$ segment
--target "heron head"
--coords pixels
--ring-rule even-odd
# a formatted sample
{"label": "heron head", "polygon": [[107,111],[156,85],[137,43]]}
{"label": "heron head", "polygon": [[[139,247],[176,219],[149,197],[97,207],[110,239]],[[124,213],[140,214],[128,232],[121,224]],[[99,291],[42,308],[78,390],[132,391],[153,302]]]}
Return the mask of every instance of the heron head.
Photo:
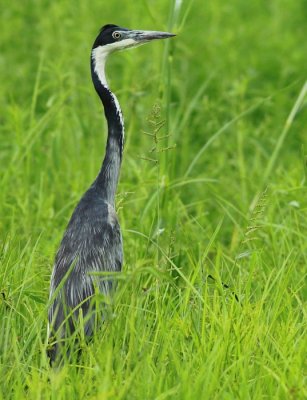
{"label": "heron head", "polygon": [[92,73],[96,75],[102,84],[107,87],[107,82],[105,74],[105,65],[108,55],[113,52],[130,48],[149,42],[156,39],[162,39],[171,37],[176,35],[167,32],[151,31],[131,30],[114,25],[109,24],[102,27],[93,45],[91,54],[92,62]]}
{"label": "heron head", "polygon": [[153,40],[169,38],[175,36],[174,34],[166,32],[155,31],[133,30],[128,29],[120,27],[116,25],[109,24],[102,27],[99,34],[94,42],[93,49],[100,48],[106,55],[115,51],[135,47],[142,44],[147,43]]}

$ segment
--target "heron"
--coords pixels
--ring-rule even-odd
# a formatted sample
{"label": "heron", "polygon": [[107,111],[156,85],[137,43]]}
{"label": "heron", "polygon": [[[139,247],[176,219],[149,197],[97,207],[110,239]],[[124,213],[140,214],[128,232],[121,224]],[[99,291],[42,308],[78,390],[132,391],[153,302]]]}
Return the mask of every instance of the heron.
{"label": "heron", "polygon": [[90,62],[91,75],[94,87],[102,103],[107,124],[108,132],[105,154],[101,168],[95,180],[84,194],[74,210],[66,229],[56,255],[50,283],[50,305],[48,313],[48,329],[49,345],[47,353],[52,364],[63,352],[65,339],[70,338],[76,331],[81,314],[83,321],[83,333],[85,337],[91,337],[95,330],[97,319],[96,307],[92,301],[96,292],[108,296],[114,288],[114,283],[110,277],[103,277],[103,273],[116,273],[121,271],[123,262],[123,245],[122,236],[118,219],[115,209],[115,196],[119,178],[124,144],[124,118],[117,98],[110,89],[107,82],[105,70],[106,60],[111,53],[121,50],[130,48],[156,40],[174,37],[172,33],[156,31],[132,30],[111,24],[102,27],[92,46]]}

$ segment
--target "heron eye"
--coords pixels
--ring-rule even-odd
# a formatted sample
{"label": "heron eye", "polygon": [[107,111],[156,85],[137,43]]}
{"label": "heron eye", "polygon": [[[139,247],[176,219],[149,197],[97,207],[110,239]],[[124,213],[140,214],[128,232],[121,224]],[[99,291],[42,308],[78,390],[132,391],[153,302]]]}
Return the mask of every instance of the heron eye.
{"label": "heron eye", "polygon": [[114,33],[113,31],[112,37],[115,39],[120,39],[121,37],[121,33],[116,31]]}

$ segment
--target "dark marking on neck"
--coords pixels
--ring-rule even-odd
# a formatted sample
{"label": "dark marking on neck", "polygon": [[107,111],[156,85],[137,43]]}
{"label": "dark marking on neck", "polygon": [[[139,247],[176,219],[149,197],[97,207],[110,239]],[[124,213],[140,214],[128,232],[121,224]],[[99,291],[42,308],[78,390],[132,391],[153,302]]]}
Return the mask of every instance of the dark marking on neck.
{"label": "dark marking on neck", "polygon": [[108,127],[108,135],[106,148],[106,152],[101,169],[93,185],[101,192],[103,196],[110,204],[114,204],[116,190],[119,177],[124,141],[124,124],[121,109],[116,97],[105,84],[101,82],[95,67],[95,60],[91,56],[91,70],[92,80],[96,91],[103,105]]}

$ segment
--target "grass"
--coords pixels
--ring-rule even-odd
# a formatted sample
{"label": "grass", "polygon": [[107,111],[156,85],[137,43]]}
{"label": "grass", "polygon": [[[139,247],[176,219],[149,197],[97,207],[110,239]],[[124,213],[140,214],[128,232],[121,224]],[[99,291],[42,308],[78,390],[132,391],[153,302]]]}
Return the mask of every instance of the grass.
{"label": "grass", "polygon": [[[0,309],[0,399],[11,399],[302,399],[306,398],[306,291],[304,287],[307,261],[306,150],[306,5],[304,0],[243,1],[149,1],[112,3],[29,0],[22,3],[1,0],[1,77],[0,120],[1,156],[0,226],[1,230]],[[113,56],[108,65],[110,84],[120,101],[126,118],[126,145],[117,200],[117,207],[124,238],[125,262],[108,320],[91,344],[83,343],[82,359],[55,372],[49,366],[45,354],[49,281],[55,252],[74,206],[97,174],[104,151],[106,131],[100,104],[91,84],[89,70],[89,50],[98,28],[109,21],[133,28],[168,30],[179,33],[174,40],[150,45]],[[216,277],[216,282],[207,279],[208,273]],[[236,302],[232,290],[239,296],[240,303]],[[229,290],[223,288],[222,281],[231,286]]]}

